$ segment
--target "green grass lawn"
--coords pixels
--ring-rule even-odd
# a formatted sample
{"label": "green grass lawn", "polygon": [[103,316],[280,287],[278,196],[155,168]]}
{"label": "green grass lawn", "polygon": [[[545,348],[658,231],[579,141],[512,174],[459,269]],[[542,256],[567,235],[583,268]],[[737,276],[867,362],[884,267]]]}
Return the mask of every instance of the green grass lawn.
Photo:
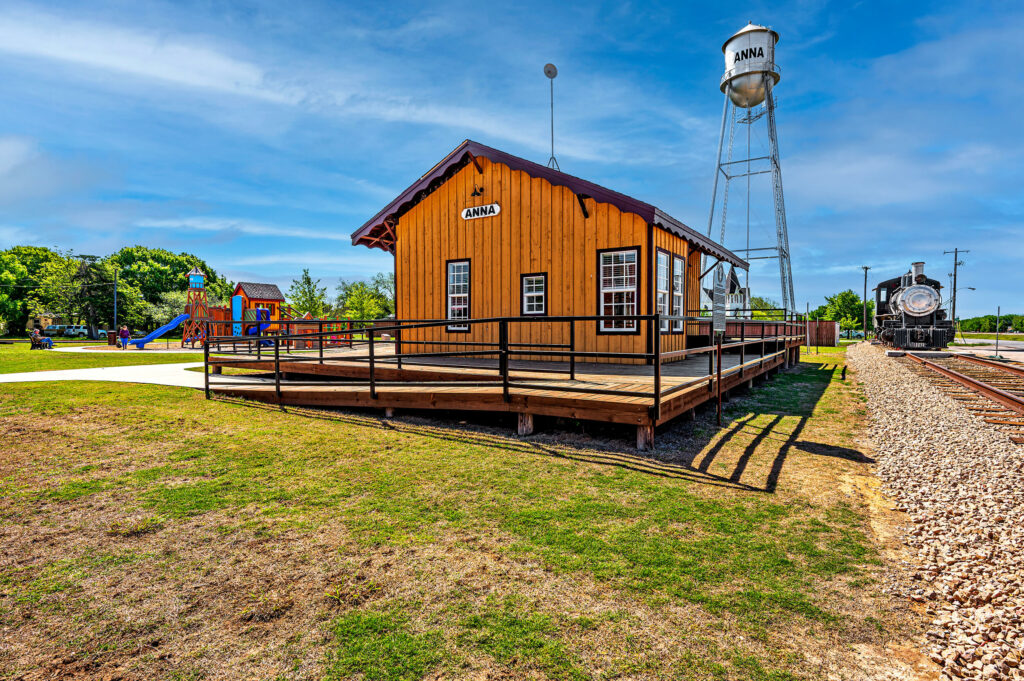
{"label": "green grass lawn", "polygon": [[839,381],[842,349],[824,348],[793,371],[727,404],[727,427],[717,430],[709,414],[659,430],[657,458],[638,456],[623,444],[631,431],[567,422],[527,439],[509,436],[511,422],[492,427],[482,415],[467,423],[407,414],[386,422],[374,414],[278,408],[232,400],[205,401],[198,390],[83,383],[0,386],[0,516],[9,531],[0,572],[0,619],[7,641],[0,653],[0,677],[119,673],[149,678],[410,679],[428,678],[653,679],[824,679],[887,660],[883,649],[914,626],[878,592],[882,550],[870,527],[867,457],[856,442],[865,407],[852,381]]}
{"label": "green grass lawn", "polygon": [[0,345],[0,374],[9,373],[135,365],[173,363],[202,361],[202,355],[197,353],[181,353],[149,352],[131,349],[115,353],[97,351],[93,352],[69,353],[55,352],[51,350],[31,350],[28,343],[17,343],[10,345]]}

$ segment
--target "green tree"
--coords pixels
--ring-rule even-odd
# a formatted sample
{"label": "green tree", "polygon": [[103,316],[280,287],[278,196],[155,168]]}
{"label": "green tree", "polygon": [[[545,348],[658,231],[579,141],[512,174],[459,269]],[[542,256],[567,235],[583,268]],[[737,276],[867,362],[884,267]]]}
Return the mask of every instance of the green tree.
{"label": "green tree", "polygon": [[395,313],[396,287],[395,276],[393,272],[383,272],[374,275],[371,281],[371,285],[380,295],[385,303],[385,315],[392,315]]}
{"label": "green tree", "polygon": [[0,253],[0,320],[8,332],[22,332],[26,326],[24,320],[19,328],[16,324],[18,320],[22,318],[26,307],[24,302],[29,284],[28,270],[14,254],[5,251]]}
{"label": "green tree", "polygon": [[[842,324],[844,319],[849,318],[856,321],[856,326],[852,327],[858,329],[862,327],[863,303],[861,298],[851,288],[831,296],[826,296],[827,303],[824,318],[833,321],[838,321]],[[873,328],[874,301],[868,300],[867,315],[868,329]]]}
{"label": "green tree", "polygon": [[751,314],[751,319],[760,319],[771,320],[782,319],[783,313],[779,308],[780,307],[778,303],[768,298],[759,296],[752,296],[750,300]]}
{"label": "green tree", "polygon": [[[358,319],[380,319],[394,314],[395,310],[394,300],[395,290],[394,274],[388,273],[379,273],[373,277],[369,283],[361,281],[349,282],[341,280],[337,289],[337,296],[335,308],[335,315]],[[359,314],[352,312],[357,310]]]}
{"label": "green tree", "polygon": [[839,320],[841,330],[847,331],[847,336],[849,339],[851,330],[858,329],[861,325],[861,321],[855,318],[847,316]]}
{"label": "green tree", "polygon": [[319,278],[314,281],[311,277],[308,269],[303,269],[301,276],[298,280],[293,280],[287,294],[287,298],[294,311],[300,315],[308,313],[315,318],[322,318],[328,306],[326,287],[321,287]]}
{"label": "green tree", "polygon": [[[115,289],[114,284],[115,265],[108,260],[102,260],[95,256],[84,255],[50,262],[43,267],[38,287],[31,300],[32,313],[56,315],[70,321],[83,321],[89,328],[90,337],[95,338],[97,328],[113,326]],[[118,322],[134,327],[142,326],[145,321],[145,304],[138,290],[129,283],[119,283],[117,291]]]}
{"label": "green tree", "polygon": [[387,315],[386,301],[376,289],[365,282],[359,282],[347,283],[343,282],[339,287],[338,309],[341,315],[350,319],[367,320],[381,319]]}
{"label": "green tree", "polygon": [[[48,265],[66,260],[68,256],[44,247],[28,246],[15,246],[2,252],[14,257],[21,267],[13,266],[18,272],[22,266],[28,272],[17,284],[17,288],[8,288],[13,294],[9,310],[8,327],[9,332],[21,334],[27,326],[28,320],[32,313],[32,302],[39,285],[40,278]],[[8,268],[12,266],[8,260]]]}
{"label": "green tree", "polygon": [[158,303],[162,294],[172,291],[185,291],[188,286],[188,272],[196,266],[206,274],[206,289],[210,295],[219,298],[226,298],[231,295],[233,284],[220,276],[209,264],[197,256],[187,253],[173,253],[165,249],[144,247],[136,245],[122,248],[108,258],[118,270],[119,284],[123,282],[136,289],[148,303]]}

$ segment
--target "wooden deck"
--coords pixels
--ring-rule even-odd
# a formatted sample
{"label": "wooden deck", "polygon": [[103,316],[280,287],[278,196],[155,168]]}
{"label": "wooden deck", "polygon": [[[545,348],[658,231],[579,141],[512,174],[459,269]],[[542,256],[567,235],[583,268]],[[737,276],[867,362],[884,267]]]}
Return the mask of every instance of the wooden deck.
{"label": "wooden deck", "polygon": [[[654,371],[651,365],[576,363],[575,380],[570,380],[568,362],[510,361],[507,395],[496,359],[463,357],[419,359],[402,358],[400,369],[395,357],[382,346],[375,355],[373,390],[368,383],[370,371],[365,348],[325,351],[322,361],[317,353],[280,353],[279,362],[280,380],[258,376],[241,385],[236,374],[229,383],[210,375],[210,391],[216,394],[287,405],[333,408],[358,407],[380,408],[390,412],[396,409],[419,409],[512,412],[520,414],[520,433],[531,432],[533,414],[634,425],[638,427],[638,446],[652,444],[653,429],[716,397],[718,389],[709,373],[709,359],[704,354],[661,365],[661,400],[654,397]],[[721,391],[730,390],[797,360],[800,343],[789,340],[785,349],[762,356],[749,347],[741,366],[739,353],[723,353]],[[216,372],[233,365],[273,373],[276,367],[272,353],[209,357],[211,371]],[[632,396],[618,393],[645,393]],[[582,390],[601,390],[591,394]]]}

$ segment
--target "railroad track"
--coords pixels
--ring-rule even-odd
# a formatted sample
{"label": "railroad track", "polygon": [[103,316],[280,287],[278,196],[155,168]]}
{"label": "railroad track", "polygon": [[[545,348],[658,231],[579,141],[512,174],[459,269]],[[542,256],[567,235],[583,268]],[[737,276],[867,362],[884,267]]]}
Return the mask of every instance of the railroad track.
{"label": "railroad track", "polygon": [[966,355],[959,355],[942,359],[924,358],[908,353],[903,362],[914,371],[935,384],[948,396],[962,403],[965,408],[980,415],[985,422],[1007,433],[1014,443],[1024,445],[1024,365],[998,362]]}

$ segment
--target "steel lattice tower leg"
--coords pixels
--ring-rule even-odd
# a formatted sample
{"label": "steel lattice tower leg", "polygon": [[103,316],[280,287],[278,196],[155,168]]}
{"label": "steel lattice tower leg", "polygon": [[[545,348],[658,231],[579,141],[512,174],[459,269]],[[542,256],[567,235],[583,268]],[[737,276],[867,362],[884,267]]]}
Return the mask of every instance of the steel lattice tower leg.
{"label": "steel lattice tower leg", "polygon": [[[749,261],[751,251],[775,250],[779,261],[781,304],[787,311],[794,311],[796,302],[791,267],[789,244],[775,117],[775,106],[772,89],[773,83],[770,76],[764,75],[766,94],[763,111],[755,114],[752,109],[747,109],[746,117],[737,121],[736,108],[731,102],[727,85],[722,116],[720,136],[716,158],[712,197],[706,234],[710,238],[713,229],[720,175],[725,178],[719,242],[725,245],[727,215],[730,185],[732,178],[747,176],[747,204],[749,212],[750,196],[750,176],[770,173],[771,178],[776,230],[776,246],[770,249],[760,248],[750,249],[749,238],[749,216],[746,250],[740,250]],[[751,126],[762,117],[766,118],[769,141],[768,171],[752,171],[749,164],[753,161],[763,161],[764,157],[752,158],[748,147],[747,159],[733,160],[736,124],[741,123]],[[747,162],[746,174],[730,175],[733,164]],[[723,161],[723,149],[726,145],[727,124],[729,128],[727,158]],[[708,272],[706,256],[701,270]]]}
{"label": "steel lattice tower leg", "polygon": [[783,307],[789,310],[795,309],[795,298],[790,258],[788,231],[778,148],[772,80],[765,75],[767,117],[769,137],[771,170],[774,202],[781,287],[783,299]]}

